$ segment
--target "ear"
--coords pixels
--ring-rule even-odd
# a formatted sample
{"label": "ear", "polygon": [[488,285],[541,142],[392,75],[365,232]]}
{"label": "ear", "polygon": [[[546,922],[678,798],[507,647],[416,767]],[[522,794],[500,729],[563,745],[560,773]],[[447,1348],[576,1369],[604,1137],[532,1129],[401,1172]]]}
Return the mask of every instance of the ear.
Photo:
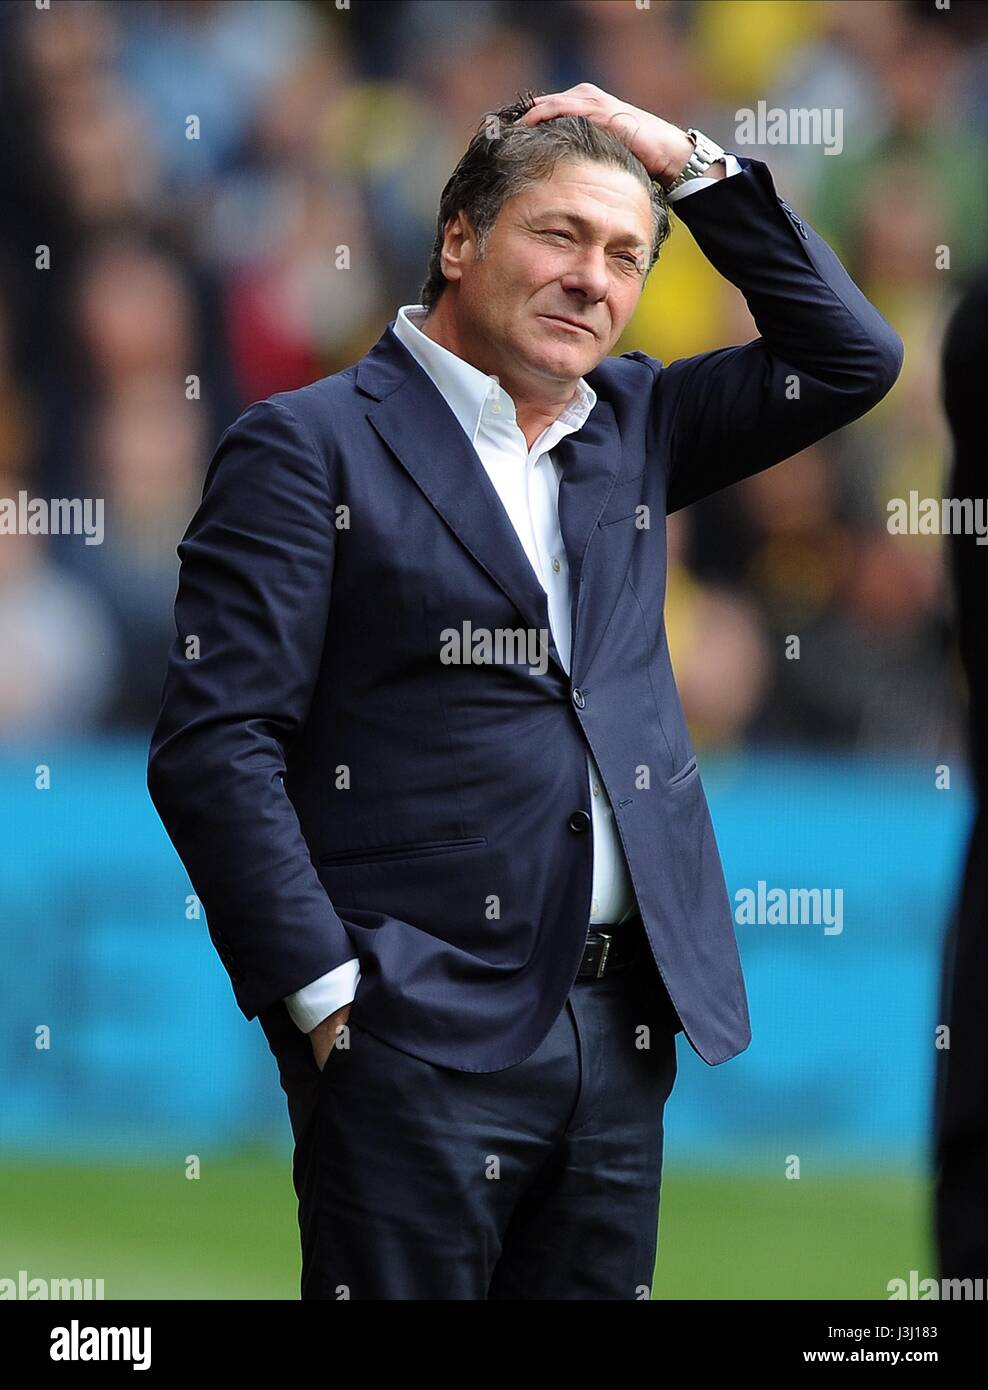
{"label": "ear", "polygon": [[469,218],[464,211],[460,210],[447,220],[441,258],[441,264],[443,273],[447,280],[460,280],[464,263],[477,257],[477,237]]}

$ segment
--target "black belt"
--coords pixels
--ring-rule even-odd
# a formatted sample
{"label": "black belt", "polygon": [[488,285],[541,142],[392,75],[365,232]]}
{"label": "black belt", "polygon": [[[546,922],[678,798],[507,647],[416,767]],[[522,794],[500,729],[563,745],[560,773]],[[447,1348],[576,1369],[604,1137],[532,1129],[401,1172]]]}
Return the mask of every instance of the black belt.
{"label": "black belt", "polygon": [[640,914],[624,922],[613,926],[590,927],[577,979],[600,978],[639,959],[643,943],[644,927]]}

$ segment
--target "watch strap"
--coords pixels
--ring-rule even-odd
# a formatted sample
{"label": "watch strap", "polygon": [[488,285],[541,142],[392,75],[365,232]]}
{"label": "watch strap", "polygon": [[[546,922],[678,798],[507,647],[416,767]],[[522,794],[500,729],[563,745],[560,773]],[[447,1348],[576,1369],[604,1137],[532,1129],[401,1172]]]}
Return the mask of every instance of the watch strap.
{"label": "watch strap", "polygon": [[712,164],[724,159],[725,151],[696,128],[690,128],[685,132],[693,142],[694,150],[686,164],[672,184],[665,189],[668,194],[689,181],[704,176]]}

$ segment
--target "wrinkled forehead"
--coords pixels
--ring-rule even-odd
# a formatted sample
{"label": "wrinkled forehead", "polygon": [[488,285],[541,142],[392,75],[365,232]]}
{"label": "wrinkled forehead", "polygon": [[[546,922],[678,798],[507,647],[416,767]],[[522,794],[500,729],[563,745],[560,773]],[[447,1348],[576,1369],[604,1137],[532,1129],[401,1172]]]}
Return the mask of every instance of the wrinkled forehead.
{"label": "wrinkled forehead", "polygon": [[616,166],[589,161],[564,161],[558,162],[549,176],[534,183],[509,200],[511,211],[527,219],[555,217],[596,239],[620,239],[650,247],[653,235],[653,212],[649,193],[631,173]]}

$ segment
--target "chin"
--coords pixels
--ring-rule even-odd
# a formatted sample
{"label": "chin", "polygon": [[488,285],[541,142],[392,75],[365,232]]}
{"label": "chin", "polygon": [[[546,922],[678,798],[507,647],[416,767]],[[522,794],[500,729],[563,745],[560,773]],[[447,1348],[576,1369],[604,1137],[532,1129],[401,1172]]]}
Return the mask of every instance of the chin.
{"label": "chin", "polygon": [[595,340],[588,340],[587,344],[582,342],[562,343],[556,342],[548,343],[543,339],[534,346],[533,358],[545,369],[554,371],[558,375],[578,377],[597,364],[598,358],[596,351],[589,350],[592,341],[596,347]]}
{"label": "chin", "polygon": [[547,353],[535,354],[534,363],[545,375],[562,380],[574,379],[583,375],[584,369],[582,359],[575,354]]}

